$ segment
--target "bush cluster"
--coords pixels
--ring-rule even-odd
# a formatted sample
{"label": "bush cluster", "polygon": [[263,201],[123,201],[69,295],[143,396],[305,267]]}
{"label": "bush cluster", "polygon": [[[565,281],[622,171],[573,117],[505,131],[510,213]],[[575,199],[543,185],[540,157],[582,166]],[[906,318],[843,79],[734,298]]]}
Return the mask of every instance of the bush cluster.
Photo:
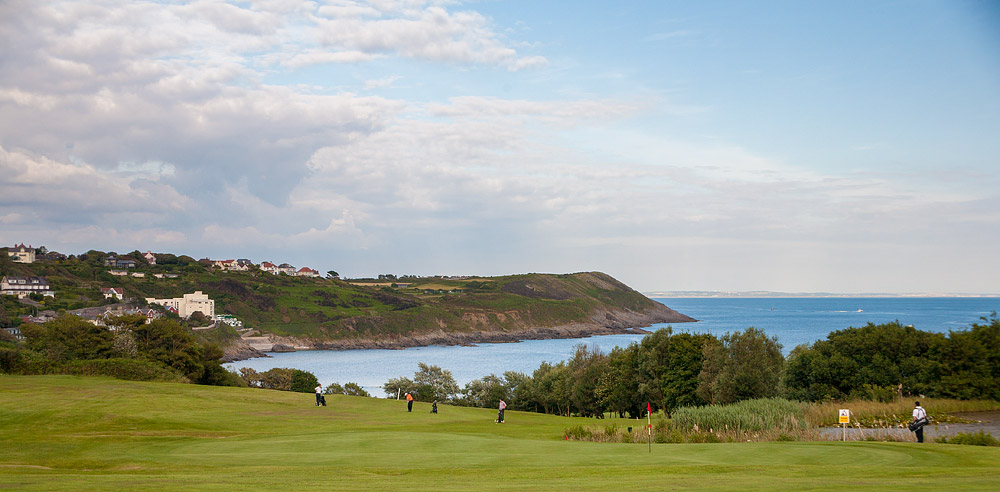
{"label": "bush cluster", "polygon": [[176,320],[161,318],[147,324],[143,316],[121,316],[109,320],[110,327],[98,326],[73,315],[66,315],[44,324],[25,324],[20,327],[26,339],[22,345],[6,342],[0,345],[0,372],[15,374],[73,374],[110,376],[123,379],[176,381],[181,380],[202,384],[221,385],[243,385],[242,379],[221,367],[222,352],[216,345],[201,345]]}

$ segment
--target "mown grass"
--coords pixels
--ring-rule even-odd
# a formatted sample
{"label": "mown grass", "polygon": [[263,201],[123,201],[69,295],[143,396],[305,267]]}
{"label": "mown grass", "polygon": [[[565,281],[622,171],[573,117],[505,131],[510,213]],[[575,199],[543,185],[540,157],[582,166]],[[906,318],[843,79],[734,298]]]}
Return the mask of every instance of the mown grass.
{"label": "mown grass", "polygon": [[590,420],[510,411],[504,424],[494,424],[495,410],[440,406],[440,414],[433,415],[426,404],[416,403],[413,413],[406,413],[403,402],[336,395],[328,397],[329,407],[314,407],[311,394],[64,376],[0,376],[0,489],[35,490],[378,490],[394,488],[412,490],[799,490],[803,489],[940,490],[996,490],[1000,485],[995,463],[1000,459],[1000,448],[941,444],[790,442],[678,445],[653,444],[651,454],[645,446],[564,441],[565,427],[594,423]]}

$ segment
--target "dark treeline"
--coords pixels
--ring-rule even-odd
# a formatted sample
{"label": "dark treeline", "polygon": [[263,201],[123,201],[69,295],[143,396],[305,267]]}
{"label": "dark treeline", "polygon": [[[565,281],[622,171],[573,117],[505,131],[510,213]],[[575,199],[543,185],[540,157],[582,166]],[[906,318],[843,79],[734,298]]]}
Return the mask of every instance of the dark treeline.
{"label": "dark treeline", "polygon": [[673,333],[669,327],[650,334],[640,342],[606,353],[578,344],[571,359],[555,364],[544,363],[530,374],[508,372],[472,381],[461,391],[448,371],[422,363],[414,379],[394,378],[383,385],[389,397],[409,390],[419,400],[435,400],[476,407],[496,407],[502,397],[511,409],[557,414],[601,417],[607,412],[630,417],[645,416],[646,402],[668,414],[679,407],[729,403],[756,398],[781,397],[804,401],[860,399],[888,400],[906,395],[967,399],[1000,399],[1000,321],[995,314],[968,329],[947,334],[924,332],[896,322],[835,331],[822,340],[795,348],[786,359],[776,339],[755,328],[718,337],[706,334]]}
{"label": "dark treeline", "polygon": [[224,369],[221,364],[222,350],[213,344],[200,344],[178,320],[163,317],[148,323],[143,315],[126,315],[110,317],[107,321],[108,327],[98,326],[74,315],[65,315],[43,324],[22,324],[21,329],[26,339],[22,344],[12,339],[0,340],[0,372],[14,374],[63,374],[106,375],[123,379],[146,380],[185,381],[199,384],[245,386],[245,382],[236,374]]}

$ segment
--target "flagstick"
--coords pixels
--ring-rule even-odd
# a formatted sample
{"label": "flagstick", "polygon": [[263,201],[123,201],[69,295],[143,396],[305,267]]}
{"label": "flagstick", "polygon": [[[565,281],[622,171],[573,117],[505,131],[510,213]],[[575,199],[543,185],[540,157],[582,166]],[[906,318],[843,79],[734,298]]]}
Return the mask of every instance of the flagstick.
{"label": "flagstick", "polygon": [[651,453],[651,405],[652,404],[648,403],[647,412],[647,436],[648,452]]}

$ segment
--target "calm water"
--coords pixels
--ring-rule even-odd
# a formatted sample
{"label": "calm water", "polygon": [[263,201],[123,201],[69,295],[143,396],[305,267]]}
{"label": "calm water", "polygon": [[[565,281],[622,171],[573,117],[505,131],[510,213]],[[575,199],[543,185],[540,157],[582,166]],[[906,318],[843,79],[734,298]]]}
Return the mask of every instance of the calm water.
{"label": "calm water", "polygon": [[[1000,311],[1000,298],[672,298],[655,300],[701,321],[695,323],[670,324],[675,332],[708,333],[719,335],[753,326],[779,338],[786,354],[797,345],[823,339],[832,331],[874,323],[898,321],[924,331],[945,332],[964,329],[994,311]],[[435,365],[451,371],[460,386],[487,375],[513,371],[530,373],[544,361],[555,363],[570,358],[575,345],[582,343],[607,351],[616,346],[624,346],[642,339],[641,335],[611,335],[576,339],[550,340],[530,340],[519,343],[483,344],[473,347],[451,346],[434,346],[395,350],[302,351],[226,364],[230,368],[250,367],[261,372],[276,367],[288,367],[309,371],[316,375],[322,384],[356,382],[374,396],[385,396],[379,387],[390,378],[403,376],[412,378],[419,362]],[[669,325],[660,324],[649,329],[659,329]]]}

